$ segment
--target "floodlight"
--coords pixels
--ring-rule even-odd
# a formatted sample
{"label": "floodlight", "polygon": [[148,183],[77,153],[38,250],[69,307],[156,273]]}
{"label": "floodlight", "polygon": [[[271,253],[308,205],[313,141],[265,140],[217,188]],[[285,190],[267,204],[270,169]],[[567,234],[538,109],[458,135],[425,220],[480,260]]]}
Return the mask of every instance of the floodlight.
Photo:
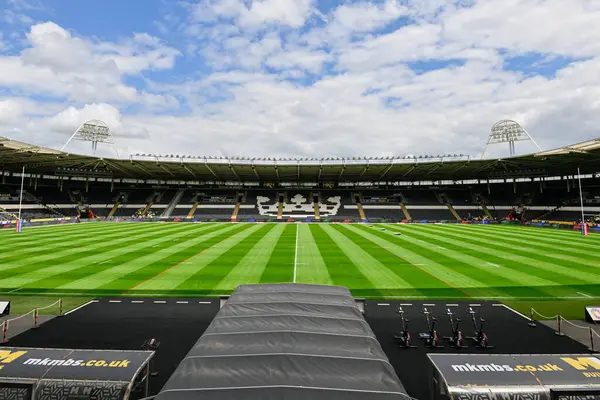
{"label": "floodlight", "polygon": [[516,122],[511,120],[501,120],[492,126],[487,143],[482,153],[481,158],[483,158],[489,145],[495,144],[508,143],[509,147],[510,156],[515,156],[515,142],[520,141],[532,141],[539,150],[542,151],[540,147],[522,126]]}

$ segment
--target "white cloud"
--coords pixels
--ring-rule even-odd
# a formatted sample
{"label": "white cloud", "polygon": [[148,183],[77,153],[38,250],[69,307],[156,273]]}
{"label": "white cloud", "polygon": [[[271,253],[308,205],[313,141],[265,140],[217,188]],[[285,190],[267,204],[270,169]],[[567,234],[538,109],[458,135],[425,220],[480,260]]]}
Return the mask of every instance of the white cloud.
{"label": "white cloud", "polygon": [[140,103],[155,107],[163,107],[174,106],[174,98],[160,98],[152,94],[140,92],[135,88],[122,83],[122,76],[128,74],[136,74],[149,69],[168,69],[172,67],[175,58],[179,53],[175,50],[161,44],[159,40],[148,35],[137,34],[134,38],[124,44],[101,42],[96,43],[72,36],[68,31],[51,22],[33,25],[28,34],[29,47],[25,48],[19,56],[0,57],[0,85],[27,92],[67,98],[74,101],[111,101],[119,103]]}
{"label": "white cloud", "polygon": [[478,2],[474,7],[462,9],[443,17],[445,40],[454,41],[470,46],[504,48],[520,53],[532,52],[553,53],[578,57],[597,56],[600,52],[600,9],[596,1],[584,0],[488,0]]}
{"label": "white cloud", "polygon": [[353,32],[367,32],[383,26],[392,21],[397,19],[401,16],[408,14],[409,9],[399,4],[398,0],[387,0],[384,4],[361,3],[357,3],[346,5],[341,5],[334,10],[332,24],[334,29],[338,27]]}
{"label": "white cloud", "polygon": [[314,11],[313,0],[257,0],[251,1],[248,6],[243,0],[217,0],[213,1],[200,1],[192,7],[192,17],[196,22],[205,23],[212,22],[219,18],[234,19],[240,27],[253,29],[263,25],[267,25],[272,24],[294,28],[298,28],[304,25],[306,21]]}
{"label": "white cloud", "polygon": [[[187,33],[188,55],[200,55],[185,61],[194,66],[189,74],[157,82],[146,80],[145,92],[123,83],[126,76],[138,76],[148,70],[172,69],[179,53],[148,33],[132,33],[131,38],[117,43],[96,41],[75,36],[56,24],[35,25],[30,31],[28,48],[18,56],[0,57],[0,85],[13,89],[16,98],[0,100],[0,127],[16,127],[40,144],[59,143],[86,118],[106,119],[113,128],[120,147],[140,151],[215,155],[223,149],[230,155],[267,156],[336,156],[438,153],[445,152],[478,154],[493,123],[504,118],[519,120],[545,149],[598,136],[600,109],[600,7],[592,0],[451,0],[355,2],[340,4],[323,17],[316,9],[318,2],[282,0],[213,0],[187,6],[191,24],[172,29]],[[28,112],[46,103],[23,99],[29,94],[49,94],[67,97],[60,108],[47,109],[38,116]],[[505,69],[508,57],[533,54],[530,61],[524,57],[528,73]],[[176,104],[175,97],[184,99],[187,114],[152,111]],[[549,73],[536,73],[540,57]],[[534,150],[526,145],[517,149]]]}

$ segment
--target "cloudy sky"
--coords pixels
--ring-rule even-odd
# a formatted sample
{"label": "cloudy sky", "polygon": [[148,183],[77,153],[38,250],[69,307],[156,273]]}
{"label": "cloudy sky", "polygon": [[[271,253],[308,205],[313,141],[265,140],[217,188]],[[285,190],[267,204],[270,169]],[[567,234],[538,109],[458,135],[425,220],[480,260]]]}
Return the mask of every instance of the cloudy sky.
{"label": "cloudy sky", "polygon": [[[237,156],[381,156],[415,154],[463,153],[475,156],[483,149],[491,126],[498,120],[513,119],[521,123],[544,150],[600,136],[600,0],[184,0],[0,0],[0,136],[60,148],[83,121],[100,118],[110,126],[122,154],[142,152]],[[516,148],[521,152],[533,152],[533,144],[524,143]],[[76,144],[70,150],[89,153],[89,148]],[[507,148],[501,146],[494,154],[507,154]]]}

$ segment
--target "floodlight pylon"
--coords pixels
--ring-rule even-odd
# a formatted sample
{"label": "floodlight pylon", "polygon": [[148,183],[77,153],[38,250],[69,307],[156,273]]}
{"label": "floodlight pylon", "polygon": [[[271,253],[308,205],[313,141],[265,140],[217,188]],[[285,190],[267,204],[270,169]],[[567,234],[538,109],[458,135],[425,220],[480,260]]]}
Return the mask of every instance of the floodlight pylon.
{"label": "floodlight pylon", "polygon": [[73,139],[83,141],[90,142],[92,145],[92,151],[95,156],[95,154],[99,143],[114,145],[114,139],[109,127],[106,123],[100,120],[89,120],[80,125],[78,129],[73,134],[61,149],[62,152]]}
{"label": "floodlight pylon", "polygon": [[496,144],[508,143],[510,155],[511,157],[516,155],[515,146],[515,142],[522,141],[532,141],[539,151],[543,151],[541,148],[528,132],[518,123],[512,120],[501,120],[494,124],[491,129],[486,145],[482,153],[481,158],[482,160],[490,144],[491,145]]}

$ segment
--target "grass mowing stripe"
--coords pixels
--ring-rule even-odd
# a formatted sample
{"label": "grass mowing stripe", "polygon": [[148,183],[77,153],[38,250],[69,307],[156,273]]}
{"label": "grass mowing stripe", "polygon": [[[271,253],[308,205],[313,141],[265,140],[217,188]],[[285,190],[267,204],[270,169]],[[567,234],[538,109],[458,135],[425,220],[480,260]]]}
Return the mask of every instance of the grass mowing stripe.
{"label": "grass mowing stripe", "polygon": [[541,236],[548,235],[551,231],[553,236],[560,237],[568,241],[573,241],[587,246],[592,245],[592,246],[597,245],[589,242],[600,241],[600,235],[590,235],[586,237],[582,236],[579,230],[574,231],[572,230],[542,228],[538,228],[534,226],[504,225],[494,225],[497,229],[503,231],[525,233],[526,231],[528,235],[537,236]]}
{"label": "grass mowing stripe", "polygon": [[[412,240],[404,236],[400,237],[396,236],[389,232],[383,232],[378,229],[382,226],[377,226],[373,228],[359,225],[359,229],[372,234],[386,240],[391,243],[398,245],[419,256],[425,257],[430,262],[425,262],[420,265],[415,264],[415,267],[422,271],[428,264],[435,263],[443,266],[462,275],[467,276],[477,282],[482,282],[481,286],[475,287],[462,288],[459,290],[470,297],[486,295],[492,295],[513,296],[510,292],[506,291],[504,287],[497,287],[486,283],[489,279],[489,270],[479,266],[480,262],[474,265],[458,261],[449,255],[447,250],[444,252],[436,251],[435,246],[427,242]],[[427,273],[431,276],[440,279],[429,271],[425,270],[424,274]],[[452,287],[460,288],[459,286],[451,285]],[[399,256],[404,260],[405,256]]]}
{"label": "grass mowing stripe", "polygon": [[[411,250],[409,245],[392,242],[389,237],[381,236],[379,232],[374,233],[368,232],[353,225],[342,225],[347,229],[357,233],[376,244],[419,268],[423,271],[438,279],[449,287],[468,297],[474,292],[478,295],[487,285],[460,272],[455,269],[439,263],[414,251]],[[495,289],[490,289],[489,295],[495,295]]]}
{"label": "grass mowing stripe", "polygon": [[249,235],[236,242],[232,247],[225,251],[206,265],[198,270],[190,276],[175,289],[177,291],[207,291],[212,292],[212,290],[245,256],[251,252],[260,241],[274,226],[273,224],[259,226],[257,230],[252,231]]}
{"label": "grass mowing stripe", "polygon": [[35,229],[28,229],[26,226],[21,233],[17,233],[12,230],[10,231],[14,234],[9,237],[4,237],[2,243],[12,244],[24,241],[38,241],[47,238],[53,238],[57,236],[63,236],[88,232],[92,228],[107,229],[109,226],[117,229],[126,225],[137,225],[142,223],[122,223],[118,224],[114,223],[85,223],[75,224],[53,225],[49,225],[47,230]]}
{"label": "grass mowing stripe", "polygon": [[[95,262],[97,265],[92,265],[91,269],[102,269],[100,262],[110,260],[123,254],[132,252],[150,247],[154,244],[160,243],[163,239],[165,232],[153,232],[138,236],[126,242],[121,241],[115,243],[114,249],[107,251],[93,254],[83,258],[73,257],[69,260],[58,264],[50,263],[43,264],[32,271],[32,267],[25,267],[20,270],[20,275],[12,275],[8,278],[0,280],[0,288],[10,287],[31,288],[39,289],[58,286],[76,276],[78,277],[77,270],[88,267]],[[183,228],[170,230],[178,232],[183,230]],[[125,244],[120,247],[119,244]],[[141,240],[143,238],[148,240]]]}
{"label": "grass mowing stripe", "polygon": [[[323,229],[337,245],[343,251],[344,251],[364,276],[372,282],[374,286],[383,290],[388,289],[404,289],[408,288],[412,289],[415,287],[403,279],[398,273],[393,271],[348,237],[346,232],[342,233],[331,225],[322,225]],[[410,266],[407,262],[399,268]]]}
{"label": "grass mowing stripe", "polygon": [[[182,229],[168,234],[164,234],[155,239],[149,240],[144,243],[144,247],[137,248],[133,251],[128,251],[127,247],[120,253],[108,260],[95,263],[89,263],[67,271],[34,282],[23,287],[24,289],[51,290],[63,285],[67,282],[80,281],[91,276],[97,277],[100,273],[113,269],[114,267],[133,260],[139,264],[139,258],[146,255],[154,253],[159,250],[159,247],[166,242],[170,242],[184,240],[184,238],[190,236],[190,229]],[[95,280],[93,284],[98,285],[102,283]],[[81,282],[79,282],[78,289],[81,290]],[[115,275],[113,274],[113,280]]]}
{"label": "grass mowing stripe", "polygon": [[[115,226],[111,228],[106,224],[93,225],[95,229],[83,230],[79,230],[75,233],[70,233],[62,232],[60,233],[54,232],[43,237],[37,237],[24,236],[11,241],[3,240],[0,243],[0,250],[14,251],[24,248],[30,248],[33,246],[55,242],[64,242],[69,243],[81,239],[88,239],[93,238],[98,234],[107,234],[134,228],[137,226],[131,225],[127,227],[121,227]],[[68,237],[68,241],[64,239]]]}
{"label": "grass mowing stripe", "polygon": [[[500,246],[498,242],[491,239],[478,238],[471,236],[450,232],[432,227],[420,227],[430,232],[436,232],[447,237],[459,238],[466,242],[495,249],[496,251],[515,255],[522,261],[541,267],[545,266],[549,269],[553,271],[569,277],[574,276],[574,272],[578,277],[597,283],[600,282],[600,268],[587,266],[581,264],[576,268],[572,268],[573,262],[566,265],[560,261],[556,261],[557,258],[552,255],[545,255],[530,251],[536,246],[525,247],[521,246]],[[525,253],[528,257],[520,256],[519,254]]]}
{"label": "grass mowing stripe", "polygon": [[[67,264],[85,264],[90,262],[107,260],[123,251],[123,247],[139,245],[140,239],[149,238],[158,238],[166,232],[181,230],[184,229],[174,226],[168,230],[161,230],[158,232],[154,230],[135,236],[126,241],[120,238],[106,241],[101,244],[95,245],[85,246],[84,250],[66,253],[66,251],[58,252],[53,256],[43,257],[34,257],[27,259],[20,260],[16,262],[0,264],[0,288],[4,288],[5,280],[16,275],[28,274],[28,276],[32,277],[41,270],[44,270],[52,266],[59,268]],[[122,246],[117,248],[114,246]]]}
{"label": "grass mowing stripe", "polygon": [[260,279],[260,283],[268,283],[293,282],[293,271],[295,255],[296,239],[296,233],[297,229],[294,224],[286,224],[285,228],[276,244]]}
{"label": "grass mowing stripe", "polygon": [[[94,282],[94,291],[109,294],[118,294],[140,285],[175,265],[179,264],[197,253],[200,245],[205,248],[240,230],[240,226],[230,225],[219,225],[209,229],[205,229],[197,227],[192,228],[192,238],[173,245],[161,247],[156,253],[142,256],[135,260],[117,266],[104,272],[102,276],[97,276]],[[200,235],[195,234],[198,229]]]}
{"label": "grass mowing stripe", "polygon": [[247,252],[243,258],[239,260],[235,266],[214,285],[214,293],[228,293],[241,284],[252,284],[259,281],[278,241],[285,228],[285,224],[275,224],[251,249]]}
{"label": "grass mowing stripe", "polygon": [[92,240],[100,243],[107,239],[113,239],[135,235],[142,231],[146,231],[148,227],[137,226],[129,229],[109,231],[104,230],[92,232],[79,239],[70,237],[57,237],[54,239],[47,239],[41,242],[31,243],[13,248],[9,250],[3,251],[4,255],[0,255],[0,262],[8,262],[20,260],[24,258],[30,258],[39,255],[45,255],[51,253],[55,253],[64,249],[72,249],[80,243]]}
{"label": "grass mowing stripe", "polygon": [[[592,266],[598,266],[598,262],[589,259],[597,257],[597,250],[593,252],[588,252],[584,250],[580,249],[569,250],[569,248],[562,248],[560,254],[553,253],[556,249],[557,244],[549,244],[541,242],[536,238],[515,238],[505,237],[498,235],[494,231],[494,239],[501,237],[504,243],[511,244],[514,249],[524,249],[521,245],[525,242],[529,245],[534,246],[538,249],[545,249],[547,254],[551,254],[552,258],[558,258],[576,263]],[[441,229],[451,230],[463,234],[468,234],[477,237],[490,238],[489,232],[476,231],[463,229],[456,226],[444,225]],[[587,256],[588,259],[580,257],[581,256]]]}
{"label": "grass mowing stripe", "polygon": [[[479,241],[466,238],[462,238],[463,242],[482,246],[495,253],[497,256],[519,262],[529,266],[529,270],[537,275],[546,279],[555,280],[552,276],[558,275],[562,275],[561,283],[566,287],[568,286],[582,288],[582,285],[592,284],[592,286],[586,288],[591,291],[596,294],[599,288],[597,284],[600,276],[594,273],[580,272],[577,269],[554,263],[551,263],[540,260],[538,255],[531,253],[526,253],[526,256],[513,252],[506,248],[498,245],[482,245]],[[445,234],[438,231],[437,234],[443,237],[449,237],[451,234]],[[433,234],[436,234],[426,227],[419,228],[425,230]],[[536,272],[531,268],[537,268],[544,271]],[[456,237],[456,234],[452,234],[451,237]]]}
{"label": "grass mowing stripe", "polygon": [[[563,246],[567,245],[572,248],[577,248],[586,249],[589,251],[594,251],[600,243],[590,243],[592,240],[587,239],[591,236],[583,237],[579,232],[576,237],[572,232],[568,236],[560,235],[560,231],[556,229],[547,229],[520,227],[516,227],[512,229],[503,229],[496,225],[471,225],[465,224],[460,227],[479,232],[487,230],[481,226],[494,229],[494,234],[502,237],[513,238],[521,238],[529,240],[533,239],[541,242]],[[590,235],[595,237],[597,235]]]}
{"label": "grass mowing stripe", "polygon": [[43,264],[49,261],[55,263],[59,263],[66,259],[67,260],[92,254],[96,254],[98,252],[111,250],[114,244],[120,241],[124,238],[129,238],[134,241],[137,235],[160,231],[167,231],[175,228],[174,226],[157,229],[153,229],[151,225],[144,225],[135,230],[135,235],[132,235],[133,232],[129,231],[125,233],[116,233],[110,236],[105,240],[101,242],[94,241],[91,243],[86,242],[81,246],[74,242],[71,247],[66,249],[54,252],[50,251],[37,255],[25,258],[19,257],[15,260],[11,262],[5,260],[0,265],[0,270],[6,270],[18,266],[23,266],[33,264]]}
{"label": "grass mowing stripe", "polygon": [[236,245],[245,238],[251,235],[259,229],[261,225],[246,224],[242,224],[239,229],[216,236],[209,241],[204,242],[201,246],[195,247],[189,249],[190,253],[188,257],[173,265],[147,280],[131,289],[130,292],[151,291],[173,291],[199,270],[205,267],[218,257]]}
{"label": "grass mowing stripe", "polygon": [[315,284],[332,285],[333,283],[325,262],[320,253],[309,226],[305,224],[298,224],[298,231],[297,270],[296,283],[302,283]]}
{"label": "grass mowing stripe", "polygon": [[[124,289],[132,286],[130,279],[134,279],[136,283],[142,281],[140,276],[131,277],[132,270],[137,271],[147,266],[161,261],[177,252],[222,232],[227,227],[216,225],[209,225],[200,227],[187,226],[183,231],[164,236],[151,247],[142,249],[138,252],[128,253],[114,258],[110,264],[102,268],[97,268],[93,266],[85,267],[87,274],[72,276],[71,279],[56,288],[61,291],[74,290],[88,290],[98,288],[108,284],[118,286],[118,282],[128,282]],[[172,244],[174,240],[179,242],[176,244]]]}
{"label": "grass mowing stripe", "polygon": [[331,238],[324,230],[322,225],[310,225],[309,227],[319,251],[325,263],[332,281],[336,285],[348,287],[354,295],[366,296],[368,295],[382,297],[381,293],[373,284],[359,269],[348,256]]}
{"label": "grass mowing stripe", "polygon": [[[391,231],[403,233],[402,240],[421,243],[431,251],[440,253],[483,270],[490,274],[490,286],[497,287],[502,286],[504,291],[514,296],[544,296],[560,294],[567,295],[573,294],[571,290],[562,288],[561,282],[565,278],[557,274],[554,280],[543,278],[531,272],[529,265],[507,260],[496,256],[497,251],[490,251],[484,247],[473,245],[454,239],[442,237],[414,229],[405,229],[393,225],[385,227]],[[500,269],[493,266],[501,266]],[[439,249],[440,245],[444,249]]]}
{"label": "grass mowing stripe", "polygon": [[[338,239],[333,235],[329,235],[345,250],[343,244],[337,240],[343,237],[348,246],[364,253],[362,260],[347,250],[352,261],[362,265],[358,267],[384,295],[403,295],[410,296],[427,295],[420,289],[425,288],[429,290],[437,288],[444,291],[449,287],[410,263],[383,249],[376,244],[357,234],[337,226],[328,227],[337,233]],[[376,274],[372,273],[374,265],[382,269]]]}

